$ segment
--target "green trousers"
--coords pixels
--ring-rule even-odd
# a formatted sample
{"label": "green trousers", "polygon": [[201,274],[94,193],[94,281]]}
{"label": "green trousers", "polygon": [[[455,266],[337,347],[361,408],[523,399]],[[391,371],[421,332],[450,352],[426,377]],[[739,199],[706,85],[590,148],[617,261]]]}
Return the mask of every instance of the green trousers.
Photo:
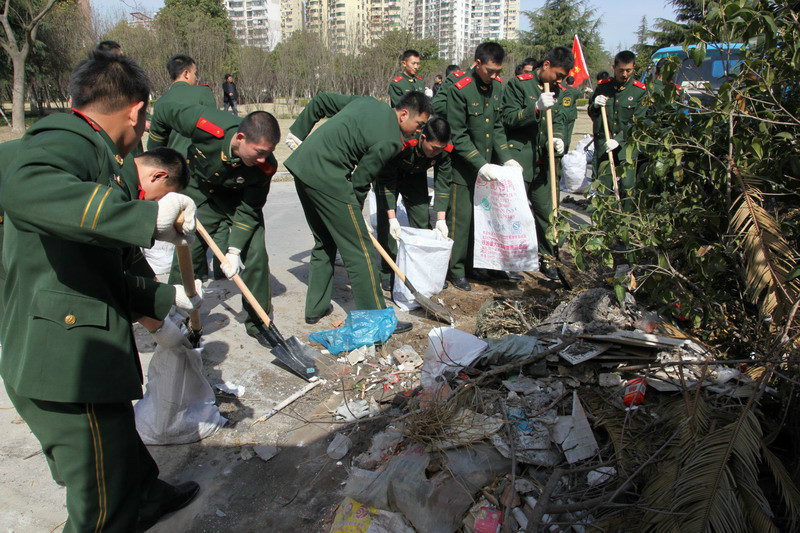
{"label": "green trousers", "polygon": [[447,223],[449,230],[449,236],[454,242],[451,254],[449,270],[449,276],[454,279],[465,278],[467,269],[472,269],[474,231],[473,218],[473,199],[475,183],[473,179],[470,185],[451,184],[451,194],[446,216]]}
{"label": "green trousers", "polygon": [[153,518],[161,502],[173,496],[174,487],[158,479],[158,468],[136,431],[133,407],[130,402],[100,404],[50,402],[21,397],[6,383],[5,388],[18,413],[39,441],[55,481],[65,485],[68,517],[63,532],[86,532],[129,533],[134,531],[137,519]]}
{"label": "green trousers", "polygon": [[[430,200],[426,175],[418,175],[416,176],[405,176],[398,180],[398,192],[402,197],[402,202],[408,216],[410,226],[419,229],[431,229],[429,204]],[[378,179],[375,189],[377,213],[377,238],[380,244],[394,260],[397,252],[397,243],[389,234],[389,221],[387,213],[388,206],[385,188]],[[390,266],[385,261],[381,260],[381,279],[390,279],[393,273]]]}
{"label": "green trousers", "polygon": [[[239,275],[267,314],[271,312],[271,291],[269,265],[265,239],[263,215],[247,246],[242,250],[240,256],[245,267]],[[213,197],[207,197],[205,201],[197,203],[197,217],[223,252],[227,252],[227,237],[231,222],[229,215],[220,207],[215,204]],[[198,236],[190,247],[195,277],[200,280],[208,276],[207,255],[208,245]],[[262,322],[248,302],[242,297],[243,308],[247,314],[245,325],[248,332],[256,333]],[[169,279],[170,284],[181,284],[180,272],[176,253],[174,257]]]}
{"label": "green trousers", "polygon": [[[618,159],[623,148],[619,148],[613,152],[620,195],[624,210],[628,211],[632,211],[634,207],[632,192],[636,184],[636,164],[632,165],[625,162],[620,163]],[[603,185],[606,189],[605,194],[613,195],[613,177],[607,154],[601,154],[600,158],[595,157],[593,161],[593,169],[597,180],[600,180]],[[639,155],[635,154],[634,160]]]}
{"label": "green trousers", "polygon": [[547,232],[551,227],[550,218],[553,212],[552,207],[551,190],[549,172],[549,165],[546,161],[543,163],[535,164],[533,170],[533,178],[531,182],[526,182],[525,184],[535,223],[538,244],[538,248],[540,255],[554,257],[556,256],[556,249],[552,242],[547,239]]}
{"label": "green trousers", "polygon": [[360,310],[382,309],[386,306],[380,286],[380,273],[374,258],[375,250],[372,244],[359,206],[354,197],[352,203],[345,203],[306,185],[296,176],[294,182],[308,224],[314,238],[314,245],[311,251],[308,285],[305,308],[305,317],[319,317],[324,315],[330,306],[333,288],[334,262],[337,249],[340,253],[347,271],[356,308]]}

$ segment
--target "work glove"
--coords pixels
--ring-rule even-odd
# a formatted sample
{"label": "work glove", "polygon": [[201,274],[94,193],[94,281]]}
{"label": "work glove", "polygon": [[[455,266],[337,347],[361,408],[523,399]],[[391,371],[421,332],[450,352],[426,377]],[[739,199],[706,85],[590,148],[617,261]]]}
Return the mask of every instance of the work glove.
{"label": "work glove", "polygon": [[[154,238],[177,245],[187,245],[194,241],[196,206],[192,199],[185,195],[173,192],[169,192],[158,201],[158,210]],[[176,229],[175,222],[182,212],[184,220],[179,233]]]}
{"label": "work glove", "polygon": [[196,309],[200,308],[203,300],[202,293],[202,280],[194,280],[196,292],[195,296],[189,297],[186,294],[184,287],[181,285],[173,285],[176,289],[174,304],[179,311],[187,314]]}
{"label": "work glove", "polygon": [[608,139],[604,144],[604,152],[610,152],[614,150],[619,147],[619,143],[616,140],[612,139]]}
{"label": "work glove", "polygon": [[290,132],[287,136],[285,143],[289,148],[293,151],[302,144],[303,141],[296,136]]}
{"label": "work glove", "polygon": [[540,94],[540,95],[535,104],[536,109],[541,112],[546,111],[546,109],[553,107],[555,103],[555,96],[553,92],[544,92]]}
{"label": "work glove", "polygon": [[243,271],[245,267],[241,259],[239,249],[230,247],[225,256],[226,262],[220,264],[220,267],[228,279],[232,279],[236,275]]}
{"label": "work glove", "polygon": [[503,166],[508,167],[515,167],[521,169],[522,169],[522,167],[520,163],[513,159],[508,160],[510,161],[505,162]]}
{"label": "work glove", "polygon": [[389,233],[396,241],[400,240],[401,231],[401,227],[399,221],[395,218],[389,218]]}
{"label": "work glove", "polygon": [[191,349],[192,345],[177,325],[167,317],[156,330],[150,332],[154,340],[159,346],[170,349],[174,349],[182,346]]}
{"label": "work glove", "polygon": [[424,93],[427,97],[432,98],[433,96],[433,92],[431,88],[425,87]]}
{"label": "work glove", "polygon": [[435,227],[435,231],[438,231],[444,238],[448,238],[449,232],[445,219],[440,219],[436,221]]}
{"label": "work glove", "polygon": [[608,101],[608,97],[603,95],[599,95],[595,98],[594,102],[594,106],[597,107],[604,107]]}
{"label": "work glove", "polygon": [[490,164],[485,164],[479,169],[478,173],[477,178],[486,181],[496,181],[499,179],[500,175],[498,171],[499,167],[498,165]]}
{"label": "work glove", "polygon": [[562,139],[558,138],[554,138],[553,140],[554,150],[556,155],[563,155],[565,147],[564,142]]}

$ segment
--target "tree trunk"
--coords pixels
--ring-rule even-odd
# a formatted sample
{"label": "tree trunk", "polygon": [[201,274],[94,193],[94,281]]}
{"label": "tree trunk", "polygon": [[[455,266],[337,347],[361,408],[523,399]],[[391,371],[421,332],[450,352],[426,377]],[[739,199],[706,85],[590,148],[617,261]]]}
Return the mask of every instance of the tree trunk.
{"label": "tree trunk", "polygon": [[17,51],[9,52],[12,60],[13,70],[12,99],[12,132],[21,134],[25,132],[25,114],[24,110],[25,98],[25,67],[26,53]]}

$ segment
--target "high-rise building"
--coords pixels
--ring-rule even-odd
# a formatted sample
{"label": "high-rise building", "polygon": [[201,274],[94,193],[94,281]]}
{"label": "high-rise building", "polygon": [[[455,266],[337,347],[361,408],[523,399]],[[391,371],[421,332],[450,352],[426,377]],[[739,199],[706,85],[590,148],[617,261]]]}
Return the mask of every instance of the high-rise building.
{"label": "high-rise building", "polygon": [[[355,50],[364,45],[368,45],[388,32],[394,30],[410,30],[413,23],[413,12],[414,0],[305,0],[305,29],[319,33],[330,46],[340,49]],[[282,0],[287,3],[292,0]]]}
{"label": "high-rise building", "polygon": [[305,29],[305,3],[301,0],[280,0],[280,11],[281,39],[286,40],[290,35],[296,31]]}
{"label": "high-rise building", "polygon": [[242,45],[271,49],[281,40],[281,6],[279,0],[224,0],[225,7],[232,22],[236,38]]}
{"label": "high-rise building", "polygon": [[470,59],[475,47],[482,42],[517,38],[519,19],[519,0],[415,0],[413,32],[417,38],[434,38],[439,46],[439,57],[455,63]]}

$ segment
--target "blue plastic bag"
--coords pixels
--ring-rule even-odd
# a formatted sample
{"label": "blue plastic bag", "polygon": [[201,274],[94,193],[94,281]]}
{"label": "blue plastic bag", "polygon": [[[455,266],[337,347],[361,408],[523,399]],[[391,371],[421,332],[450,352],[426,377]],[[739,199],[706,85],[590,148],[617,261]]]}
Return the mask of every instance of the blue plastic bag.
{"label": "blue plastic bag", "polygon": [[391,337],[397,325],[397,319],[393,308],[387,308],[382,310],[357,310],[349,312],[343,326],[340,328],[312,333],[308,336],[310,341],[319,343],[326,347],[333,355],[353,350],[359,347],[379,343],[383,344]]}

